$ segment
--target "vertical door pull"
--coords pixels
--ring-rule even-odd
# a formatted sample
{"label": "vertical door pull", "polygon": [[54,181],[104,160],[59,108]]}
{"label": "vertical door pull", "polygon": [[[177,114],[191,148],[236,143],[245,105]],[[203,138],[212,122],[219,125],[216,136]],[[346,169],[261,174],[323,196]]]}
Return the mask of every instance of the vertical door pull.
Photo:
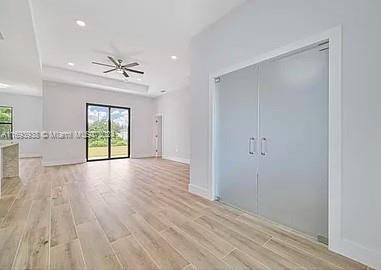
{"label": "vertical door pull", "polygon": [[264,137],[262,137],[261,140],[261,154],[262,156],[266,156],[267,154],[267,139]]}
{"label": "vertical door pull", "polygon": [[250,155],[254,155],[255,153],[255,151],[253,147],[253,141],[255,144],[255,138],[251,137],[250,139],[249,137],[249,153]]}
{"label": "vertical door pull", "polygon": [[256,139],[253,137],[249,139],[249,153],[250,155],[254,155],[256,151],[255,149]]}

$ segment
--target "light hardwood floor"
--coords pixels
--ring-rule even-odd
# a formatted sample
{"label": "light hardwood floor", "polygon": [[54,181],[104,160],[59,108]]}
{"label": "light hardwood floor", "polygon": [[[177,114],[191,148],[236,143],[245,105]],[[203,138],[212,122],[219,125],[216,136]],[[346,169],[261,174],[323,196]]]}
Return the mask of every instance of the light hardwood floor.
{"label": "light hardwood floor", "polygon": [[326,247],[264,220],[216,202],[211,202],[187,192],[189,177],[189,166],[178,163],[157,159],[124,160],[106,161],[75,165],[43,168],[39,159],[22,159],[21,164],[21,177],[16,179],[6,179],[2,186],[3,196],[0,202],[0,269],[200,269],[366,269],[367,267],[336,254],[329,252]]}

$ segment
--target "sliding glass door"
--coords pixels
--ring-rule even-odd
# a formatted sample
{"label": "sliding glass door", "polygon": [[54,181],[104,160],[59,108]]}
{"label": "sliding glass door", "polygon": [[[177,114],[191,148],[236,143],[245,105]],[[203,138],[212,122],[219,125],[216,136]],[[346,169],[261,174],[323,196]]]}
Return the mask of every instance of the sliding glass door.
{"label": "sliding glass door", "polygon": [[92,104],[87,104],[87,130],[88,134],[87,141],[87,161],[104,160],[122,158],[129,158],[130,154],[130,109],[126,108],[106,105]]}
{"label": "sliding glass door", "polygon": [[129,114],[130,116],[129,109],[110,107],[111,123],[111,158],[115,158],[128,157],[129,155]]}

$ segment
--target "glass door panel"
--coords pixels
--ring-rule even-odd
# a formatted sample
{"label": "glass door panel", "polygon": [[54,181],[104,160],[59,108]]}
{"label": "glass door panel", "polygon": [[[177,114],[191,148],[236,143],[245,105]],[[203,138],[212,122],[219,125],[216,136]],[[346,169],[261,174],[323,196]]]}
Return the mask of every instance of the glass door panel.
{"label": "glass door panel", "polygon": [[87,147],[88,160],[100,160],[109,158],[109,108],[105,106],[88,105],[87,110],[87,120],[89,136],[88,141]]}
{"label": "glass door panel", "polygon": [[110,107],[111,123],[111,158],[118,158],[129,157],[129,124],[130,114],[129,109],[120,108],[116,108]]}
{"label": "glass door panel", "polygon": [[217,188],[221,201],[228,204],[253,213],[257,213],[257,178],[258,156],[257,146],[258,136],[258,75],[257,66],[251,66],[244,69],[222,76],[217,84],[216,95],[216,150],[215,171],[218,184]]}
{"label": "glass door panel", "polygon": [[320,51],[318,47],[310,50],[265,63],[263,67],[259,90],[260,102],[260,130],[263,154],[259,171],[259,214],[274,221],[288,226],[312,236],[319,236],[328,237],[328,87],[328,51]]}

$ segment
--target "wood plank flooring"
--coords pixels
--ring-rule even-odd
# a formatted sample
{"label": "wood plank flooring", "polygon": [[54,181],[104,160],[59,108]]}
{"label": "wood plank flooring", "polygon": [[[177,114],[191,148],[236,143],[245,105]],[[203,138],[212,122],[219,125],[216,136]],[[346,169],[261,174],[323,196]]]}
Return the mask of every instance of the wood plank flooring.
{"label": "wood plank flooring", "polygon": [[120,160],[96,162],[77,165],[50,167],[42,167],[40,159],[23,159],[20,166],[21,174],[20,178],[4,179],[2,185],[3,194],[0,203],[0,269],[136,269],[140,270],[147,269],[163,270],[176,269],[196,270],[213,269],[337,269],[354,270],[367,269],[367,267],[330,251],[324,246],[259,217],[253,216],[217,202],[211,202],[187,192],[189,180],[189,166],[182,164],[159,159]]}

